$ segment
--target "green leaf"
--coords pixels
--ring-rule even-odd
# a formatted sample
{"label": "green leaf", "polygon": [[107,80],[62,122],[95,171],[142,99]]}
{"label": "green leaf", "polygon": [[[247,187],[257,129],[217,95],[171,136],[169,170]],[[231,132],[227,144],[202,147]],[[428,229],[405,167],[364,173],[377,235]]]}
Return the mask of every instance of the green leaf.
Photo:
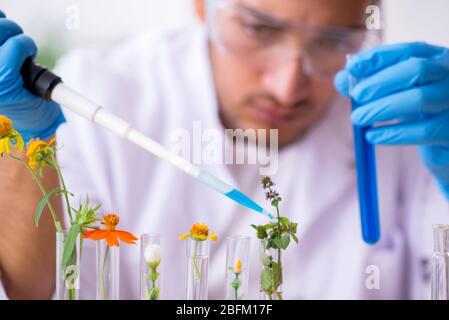
{"label": "green leaf", "polygon": [[289,233],[290,235],[297,244],[299,243],[299,239],[298,238],[294,233],[291,232]]}
{"label": "green leaf", "polygon": [[[55,167],[53,162],[51,162],[47,159],[44,159],[44,162],[49,166],[53,168]],[[37,160],[43,160],[41,159],[43,158],[39,159]]]}
{"label": "green leaf", "polygon": [[260,276],[260,281],[261,289],[265,291],[271,292],[273,284],[273,273],[271,269],[269,268],[264,268],[261,273]]}
{"label": "green leaf", "polygon": [[282,236],[281,240],[282,246],[281,248],[285,250],[286,249],[287,249],[290,243],[290,239],[291,239],[289,234],[284,234],[286,235]]}
{"label": "green leaf", "polygon": [[269,223],[263,226],[265,230],[273,229],[273,228],[277,227],[277,223]]}
{"label": "green leaf", "polygon": [[158,261],[149,262],[148,265],[150,269],[154,272],[156,272],[158,267],[160,264],[161,260],[156,260]]}
{"label": "green leaf", "polygon": [[289,226],[290,224],[290,222],[288,218],[284,217],[279,217],[279,219],[278,219],[281,224],[285,226]]}
{"label": "green leaf", "polygon": [[39,221],[43,212],[44,209],[50,198],[54,193],[59,191],[61,189],[57,188],[55,188],[43,196],[38,205],[36,210],[35,217],[35,224],[38,228]]}
{"label": "green leaf", "polygon": [[159,272],[152,270],[154,271],[151,271],[149,279],[152,281],[156,281],[159,278],[160,274]]}
{"label": "green leaf", "polygon": [[62,269],[64,270],[69,264],[69,262],[73,255],[76,243],[76,239],[79,234],[80,234],[81,230],[81,226],[77,224],[73,225],[72,225],[70,229],[66,239],[64,243],[64,249],[62,261]]}
{"label": "green leaf", "polygon": [[290,242],[290,235],[285,235],[281,237],[279,236],[273,238],[273,242],[277,248],[285,250],[288,246]]}
{"label": "green leaf", "polygon": [[156,287],[157,288],[150,288],[152,289],[148,290],[147,295],[148,300],[157,300],[159,296],[160,292],[160,288]]}
{"label": "green leaf", "polygon": [[269,238],[271,239],[268,239],[266,246],[266,249],[277,248],[273,240],[273,238]]}
{"label": "green leaf", "polygon": [[74,209],[75,214],[75,223],[81,225],[81,229],[83,229],[89,227],[95,222],[99,219],[96,216],[97,212],[101,206],[102,205],[97,205],[96,207],[92,209],[89,207],[89,203],[88,196],[86,196],[86,200],[84,205],[80,203],[78,211]]}
{"label": "green leaf", "polygon": [[278,288],[282,283],[282,269],[281,265],[277,263],[273,263],[272,265],[273,289],[277,290]]}
{"label": "green leaf", "polygon": [[288,227],[288,231],[294,233],[298,232],[297,231],[297,225],[299,224],[295,223],[290,223],[290,225]]}
{"label": "green leaf", "polygon": [[74,194],[68,191],[61,189],[59,189],[57,193],[59,195],[64,194],[72,196],[74,196]]}
{"label": "green leaf", "polygon": [[91,210],[94,215],[101,207],[101,204],[98,204],[96,207]]}
{"label": "green leaf", "polygon": [[273,261],[271,256],[269,256],[262,252],[260,255],[260,260],[263,266],[265,267],[269,267],[271,265],[272,261]]}
{"label": "green leaf", "polygon": [[271,239],[272,247],[275,246],[273,247],[277,249],[281,248],[280,245],[281,241],[281,237],[280,236],[276,236]]}
{"label": "green leaf", "polygon": [[231,286],[233,289],[237,289],[239,288],[241,284],[240,280],[236,279],[235,279],[231,282]]}
{"label": "green leaf", "polygon": [[256,230],[257,230],[257,238],[260,239],[264,239],[268,236],[266,231],[264,227],[265,226],[258,226]]}

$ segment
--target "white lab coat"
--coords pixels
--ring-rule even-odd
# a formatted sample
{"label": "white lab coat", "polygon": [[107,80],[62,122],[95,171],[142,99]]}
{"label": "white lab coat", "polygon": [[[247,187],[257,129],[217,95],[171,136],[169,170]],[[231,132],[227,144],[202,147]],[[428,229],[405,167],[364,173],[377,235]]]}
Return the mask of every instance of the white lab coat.
{"label": "white lab coat", "polygon": [[[376,246],[369,246],[362,241],[355,178],[351,128],[347,103],[337,99],[324,119],[302,139],[282,150],[279,157],[279,171],[272,177],[282,197],[281,213],[299,223],[300,246],[292,245],[284,255],[284,294],[287,299],[384,299],[429,298],[429,262],[432,252],[432,223],[448,223],[449,219],[447,204],[431,177],[420,163],[415,148],[379,147],[377,155],[382,239]],[[114,211],[121,215],[120,229],[130,230],[137,235],[148,232],[159,232],[163,238],[163,297],[183,299],[185,289],[185,243],[178,240],[180,234],[188,231],[192,223],[204,220],[219,237],[219,242],[211,246],[209,282],[209,298],[222,299],[224,295],[226,237],[235,234],[251,235],[250,298],[258,298],[258,242],[250,225],[265,223],[265,218],[239,206],[132,144],[67,111],[67,123],[58,129],[59,156],[68,187],[79,197],[88,193],[91,199],[102,204],[102,212]],[[162,34],[141,36],[112,48],[98,48],[73,52],[60,61],[57,70],[67,84],[125,119],[149,136],[168,147],[173,144],[171,133],[178,128],[192,132],[192,122],[200,120],[204,130],[210,128],[222,130],[217,113],[217,106],[204,31],[196,26],[189,29]],[[202,167],[240,189],[267,207],[261,187],[258,166],[203,165]],[[139,246],[121,244],[121,299],[139,299]],[[95,298],[95,243],[86,240],[82,269],[81,298]],[[373,271],[379,271],[379,282],[369,282]]]}

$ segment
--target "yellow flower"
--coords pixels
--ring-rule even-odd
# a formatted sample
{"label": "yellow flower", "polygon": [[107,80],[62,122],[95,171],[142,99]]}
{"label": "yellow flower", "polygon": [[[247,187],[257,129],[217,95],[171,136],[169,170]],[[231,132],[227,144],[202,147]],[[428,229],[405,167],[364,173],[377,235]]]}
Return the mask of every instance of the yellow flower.
{"label": "yellow flower", "polygon": [[24,147],[24,143],[22,137],[17,131],[13,129],[13,125],[11,120],[5,116],[0,115],[0,156],[5,152],[10,155],[10,150],[11,146],[17,150],[22,151]]}
{"label": "yellow flower", "polygon": [[239,274],[241,273],[242,268],[242,264],[240,259],[237,259],[235,263],[234,269],[234,273]]}
{"label": "yellow flower", "polygon": [[189,238],[192,238],[193,240],[204,241],[208,239],[210,239],[214,241],[218,241],[217,235],[214,233],[209,234],[209,228],[207,224],[201,223],[196,223],[194,224],[193,224],[189,233],[182,234],[179,238],[179,240],[185,240]]}
{"label": "yellow flower", "polygon": [[13,130],[12,121],[8,118],[6,116],[0,115],[0,135],[2,135],[9,132]]}
{"label": "yellow flower", "polygon": [[215,242],[218,241],[218,238],[216,234],[215,233],[211,233],[213,234],[209,235],[209,239],[210,239]]}
{"label": "yellow flower", "polygon": [[38,168],[40,169],[44,168],[47,163],[52,161],[51,156],[55,153],[53,145],[55,143],[55,139],[53,137],[48,143],[39,139],[35,139],[30,141],[27,145],[26,156],[28,160],[29,167],[34,170]]}
{"label": "yellow flower", "polygon": [[202,223],[197,223],[193,225],[192,226],[190,232],[191,237],[196,239],[199,240],[205,240],[208,238],[209,232],[209,228],[206,224]]}

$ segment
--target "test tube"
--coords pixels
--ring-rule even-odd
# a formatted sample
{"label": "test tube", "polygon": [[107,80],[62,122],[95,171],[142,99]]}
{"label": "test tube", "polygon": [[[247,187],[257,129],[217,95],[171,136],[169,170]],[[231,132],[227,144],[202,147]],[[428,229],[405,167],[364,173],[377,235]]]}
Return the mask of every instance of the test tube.
{"label": "test tube", "polygon": [[[354,141],[355,159],[358,191],[361,223],[362,235],[364,241],[369,244],[375,244],[380,238],[380,229],[378,203],[377,183],[375,146],[367,141],[366,136],[366,132],[372,127],[362,127],[353,125],[353,129]],[[350,92],[356,84],[358,79],[350,75]],[[352,110],[354,111],[358,106],[356,102],[352,99],[352,93],[351,96]]]}
{"label": "test tube", "polygon": [[226,270],[226,300],[246,300],[248,295],[249,267],[249,259],[250,237],[242,235],[227,237],[227,247]]}

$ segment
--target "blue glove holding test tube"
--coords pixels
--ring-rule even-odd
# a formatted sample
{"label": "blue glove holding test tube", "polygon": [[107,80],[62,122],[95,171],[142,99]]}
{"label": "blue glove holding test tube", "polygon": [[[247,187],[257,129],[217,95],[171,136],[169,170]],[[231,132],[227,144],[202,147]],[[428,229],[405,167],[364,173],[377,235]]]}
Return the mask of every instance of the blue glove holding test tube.
{"label": "blue glove holding test tube", "polygon": [[[434,176],[445,196],[449,201],[449,49],[419,42],[391,45],[385,45],[365,51],[354,56],[348,63],[345,69],[339,72],[335,79],[335,86],[340,93],[351,98],[356,107],[352,113],[351,120],[356,127],[365,129],[365,138],[369,143],[387,145],[418,145],[423,162]],[[378,127],[370,127],[374,124],[385,121],[396,121],[392,124]],[[350,77],[358,79],[357,84],[351,89]]]}

